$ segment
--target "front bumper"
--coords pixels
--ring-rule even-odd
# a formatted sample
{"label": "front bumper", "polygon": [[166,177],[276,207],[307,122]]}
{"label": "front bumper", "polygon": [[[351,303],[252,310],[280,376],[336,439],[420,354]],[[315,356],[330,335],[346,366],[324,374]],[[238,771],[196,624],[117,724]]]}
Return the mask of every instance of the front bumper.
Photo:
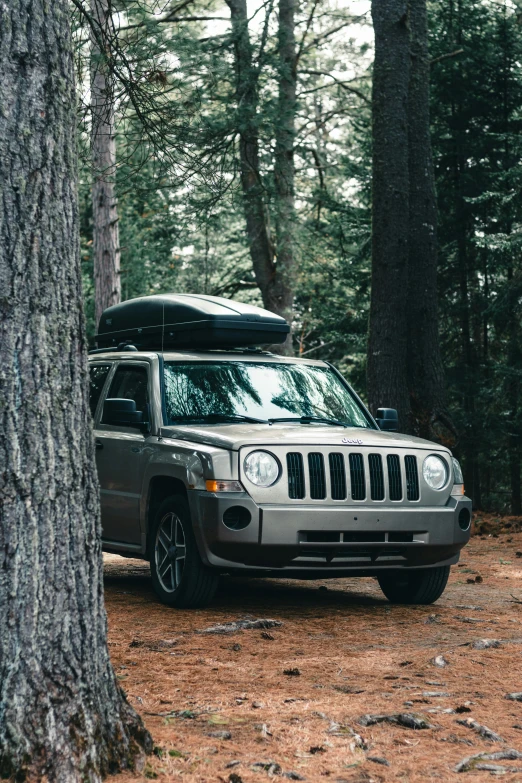
{"label": "front bumper", "polygon": [[[245,571],[269,575],[305,577],[352,575],[373,575],[386,569],[423,568],[456,563],[461,549],[470,538],[471,502],[466,496],[451,496],[444,507],[371,507],[303,505],[258,505],[245,493],[212,493],[196,491],[188,493],[196,538],[201,557],[206,564],[227,571]],[[252,521],[242,530],[230,530],[222,520],[226,510],[238,506],[249,511]],[[468,529],[461,529],[468,519]]]}

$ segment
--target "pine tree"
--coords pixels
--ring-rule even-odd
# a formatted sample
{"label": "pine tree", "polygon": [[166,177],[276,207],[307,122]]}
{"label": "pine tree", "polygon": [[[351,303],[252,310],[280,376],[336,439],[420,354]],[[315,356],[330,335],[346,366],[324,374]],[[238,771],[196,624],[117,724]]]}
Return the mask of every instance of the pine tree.
{"label": "pine tree", "polygon": [[372,125],[373,157],[372,190],[372,264],[368,359],[368,400],[373,413],[381,406],[397,408],[399,417],[399,425],[403,431],[410,428],[410,405],[407,370],[408,326],[407,319],[409,207],[408,138],[408,91],[410,75],[410,49],[406,0],[373,0],[372,13],[375,35],[375,56],[373,72]]}
{"label": "pine tree", "polygon": [[408,275],[407,308],[408,332],[408,384],[411,408],[411,432],[427,439],[454,436],[454,429],[446,411],[444,388],[444,375],[440,353],[439,336],[437,276],[437,211],[430,125],[430,70],[428,49],[426,0],[410,0],[409,9],[410,53],[410,71],[408,95],[409,222],[408,231]]}
{"label": "pine tree", "polygon": [[109,660],[103,593],[99,497],[88,397],[88,376],[79,261],[76,138],[76,105],[68,3],[64,0],[14,0],[0,8],[0,56],[2,111],[0,135],[0,161],[3,187],[0,229],[0,276],[2,283],[0,335],[1,477],[0,552],[0,778],[60,781],[97,781],[122,768],[132,769],[143,750],[151,752],[151,737],[121,691]]}
{"label": "pine tree", "polygon": [[110,42],[113,35],[110,0],[92,0],[90,10],[93,25],[91,29],[91,77],[90,81],[91,99],[91,142],[93,173],[92,195],[93,213],[93,241],[95,308],[95,320],[97,325],[104,309],[120,302],[121,296],[119,230],[117,200],[115,190],[116,161],[114,80],[108,64],[112,56]]}

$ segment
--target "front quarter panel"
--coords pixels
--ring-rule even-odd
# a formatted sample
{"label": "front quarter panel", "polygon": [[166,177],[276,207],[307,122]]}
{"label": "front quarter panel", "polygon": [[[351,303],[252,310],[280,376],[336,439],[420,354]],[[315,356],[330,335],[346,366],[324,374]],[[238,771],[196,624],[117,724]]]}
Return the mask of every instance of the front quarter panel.
{"label": "front quarter panel", "polygon": [[187,492],[190,506],[192,491],[205,490],[206,480],[216,478],[224,480],[238,478],[238,468],[237,453],[199,444],[154,436],[148,439],[143,476],[140,512],[142,536],[142,549],[145,553],[148,530],[148,512],[151,480],[159,476],[168,477],[180,481]]}

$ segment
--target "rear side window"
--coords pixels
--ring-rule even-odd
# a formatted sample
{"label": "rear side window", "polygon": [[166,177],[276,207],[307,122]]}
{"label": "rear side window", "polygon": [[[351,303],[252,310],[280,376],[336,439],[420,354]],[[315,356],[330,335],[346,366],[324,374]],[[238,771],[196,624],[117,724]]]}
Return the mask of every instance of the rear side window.
{"label": "rear side window", "polygon": [[101,364],[95,364],[90,366],[89,370],[90,374],[90,382],[89,401],[92,417],[94,418],[97,406],[103,387],[111,366],[110,364],[103,365]]}
{"label": "rear side window", "polygon": [[148,376],[147,369],[144,367],[123,365],[117,369],[109,389],[108,398],[118,398],[131,399],[135,401],[137,411],[144,411],[145,407],[149,401],[148,396]]}

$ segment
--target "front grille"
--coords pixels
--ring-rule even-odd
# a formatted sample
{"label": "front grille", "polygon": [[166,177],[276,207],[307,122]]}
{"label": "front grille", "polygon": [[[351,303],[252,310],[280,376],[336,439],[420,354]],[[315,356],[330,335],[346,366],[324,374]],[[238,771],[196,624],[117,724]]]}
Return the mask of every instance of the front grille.
{"label": "front grille", "polygon": [[326,485],[324,459],[322,453],[309,453],[308,458],[310,481],[310,495],[312,499],[324,499],[326,496]]}
{"label": "front grille", "polygon": [[[408,501],[419,501],[420,495],[417,456],[409,455],[370,453],[366,456],[362,453],[355,452],[349,453],[347,464],[343,453],[333,452],[326,454],[322,452],[310,452],[304,455],[299,452],[289,452],[286,456],[288,479],[288,493],[290,499],[301,500],[305,499],[342,501],[349,498],[353,501],[365,501],[367,496],[366,475],[370,478],[368,492],[370,501],[401,501],[404,495],[403,486],[403,469],[405,480],[405,493]],[[305,465],[308,471],[306,475]]]}
{"label": "front grille", "polygon": [[365,477],[363,455],[359,453],[353,453],[349,455],[350,470],[351,492],[353,500],[361,500],[365,499],[366,495]]}
{"label": "front grille", "polygon": [[384,480],[382,459],[380,454],[369,454],[368,460],[369,464],[371,495],[372,500],[380,501],[384,499]]}
{"label": "front grille", "polygon": [[419,486],[417,464],[416,456],[409,455],[405,457],[405,467],[407,491],[407,499],[411,501],[415,501],[419,500]]}
{"label": "front grille", "polygon": [[329,461],[331,488],[331,496],[333,500],[342,500],[346,499],[346,478],[344,460],[343,454],[339,453],[329,453]]}
{"label": "front grille", "polygon": [[388,478],[389,484],[389,498],[393,501],[398,501],[402,500],[402,484],[400,462],[399,456],[395,454],[387,455]]}
{"label": "front grille", "polygon": [[302,499],[305,495],[305,490],[304,471],[303,458],[301,453],[288,453],[287,456],[288,481],[289,497],[292,499]]}

